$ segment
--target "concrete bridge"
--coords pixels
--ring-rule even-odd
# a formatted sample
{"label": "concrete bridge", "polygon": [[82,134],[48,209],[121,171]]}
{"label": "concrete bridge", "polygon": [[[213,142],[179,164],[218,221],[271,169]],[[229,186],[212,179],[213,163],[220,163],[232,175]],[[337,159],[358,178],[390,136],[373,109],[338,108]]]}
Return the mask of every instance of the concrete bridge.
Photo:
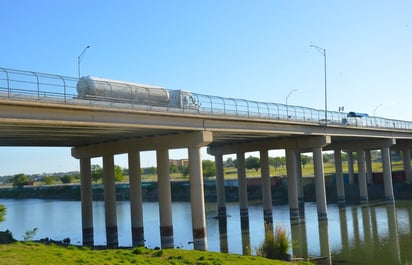
{"label": "concrete bridge", "polygon": [[407,179],[411,181],[410,151],[412,144],[412,122],[373,117],[362,117],[341,112],[327,112],[328,121],[324,120],[324,111],[309,108],[218,97],[191,93],[198,103],[196,108],[175,107],[152,104],[148,105],[137,102],[120,101],[112,97],[98,98],[80,98],[76,91],[77,78],[0,68],[0,146],[51,146],[72,147],[72,156],[79,159],[81,175],[83,245],[94,246],[92,205],[91,158],[103,157],[105,211],[107,246],[115,249],[118,243],[114,172],[114,154],[128,154],[130,181],[131,228],[133,245],[144,245],[144,237],[140,167],[140,151],[155,150],[157,157],[161,248],[174,248],[168,149],[188,148],[194,249],[207,250],[205,211],[204,205],[201,148],[207,146],[208,153],[215,156],[217,204],[220,218],[226,216],[223,170],[223,154],[236,154],[238,163],[239,201],[241,216],[247,226],[248,208],[244,152],[260,151],[264,216],[266,222],[273,223],[268,156],[268,150],[282,149],[286,151],[290,219],[294,222],[304,218],[301,173],[300,152],[312,152],[314,161],[316,198],[319,220],[327,220],[327,213],[322,152],[328,150],[334,151],[336,168],[338,199],[341,204],[345,204],[345,194],[342,173],[342,152],[348,152],[349,178],[353,183],[353,152],[357,153],[359,184],[361,203],[368,203],[367,183],[371,181],[372,172],[370,150],[381,150],[385,192],[385,200],[390,203],[394,202],[391,171],[390,149],[402,150]]}

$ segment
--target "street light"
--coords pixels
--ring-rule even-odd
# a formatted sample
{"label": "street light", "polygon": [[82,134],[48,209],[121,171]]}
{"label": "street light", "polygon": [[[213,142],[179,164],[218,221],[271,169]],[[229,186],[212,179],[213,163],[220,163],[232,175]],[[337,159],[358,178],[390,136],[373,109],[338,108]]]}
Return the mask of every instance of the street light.
{"label": "street light", "polygon": [[286,108],[287,114],[287,118],[289,118],[288,111],[288,99],[290,95],[294,92],[298,91],[298,89],[293,89],[293,90],[289,92],[289,93],[286,97],[285,102],[286,100]]}
{"label": "street light", "polygon": [[325,126],[327,126],[327,85],[326,62],[326,49],[320,47],[315,45],[310,45],[310,47],[312,47],[318,50],[324,57],[324,83],[325,93],[324,91],[325,97]]}
{"label": "street light", "polygon": [[81,60],[82,60],[87,49],[91,47],[89,46],[85,47],[84,49],[78,57],[78,76],[80,80],[80,66]]}
{"label": "street light", "polygon": [[384,104],[380,104],[374,108],[373,113],[374,118],[376,115],[375,114],[377,109],[383,105]]}

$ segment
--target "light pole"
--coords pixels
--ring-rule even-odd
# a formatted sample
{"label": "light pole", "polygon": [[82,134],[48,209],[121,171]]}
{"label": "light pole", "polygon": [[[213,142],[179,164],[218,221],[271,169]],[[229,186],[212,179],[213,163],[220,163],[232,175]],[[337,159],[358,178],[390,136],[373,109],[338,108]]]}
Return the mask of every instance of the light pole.
{"label": "light pole", "polygon": [[289,97],[292,93],[297,91],[299,89],[294,89],[290,91],[286,97],[285,102],[286,100],[286,108],[287,114],[287,118],[289,118],[288,111],[288,99]]}
{"label": "light pole", "polygon": [[377,109],[383,105],[384,104],[380,104],[374,108],[373,113],[374,118],[376,115],[375,114]]}
{"label": "light pole", "polygon": [[88,45],[88,46],[84,48],[80,55],[78,57],[78,77],[80,80],[80,66],[81,60],[82,60],[87,49],[91,47]]}
{"label": "light pole", "polygon": [[325,92],[324,90],[325,98],[325,126],[327,126],[327,77],[326,68],[327,70],[326,63],[326,49],[320,47],[315,45],[310,45],[310,47],[316,48],[324,57],[324,86]]}

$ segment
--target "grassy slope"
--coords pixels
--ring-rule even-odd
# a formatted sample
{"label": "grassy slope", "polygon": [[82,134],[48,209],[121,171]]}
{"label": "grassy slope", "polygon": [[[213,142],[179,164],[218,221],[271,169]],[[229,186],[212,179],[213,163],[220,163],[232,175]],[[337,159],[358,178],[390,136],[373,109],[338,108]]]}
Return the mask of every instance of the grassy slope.
{"label": "grassy slope", "polygon": [[[173,249],[159,250],[149,250],[142,248],[107,250],[91,250],[87,248],[81,248],[73,246],[65,247],[53,245],[47,246],[43,244],[30,242],[16,242],[18,243],[0,245],[0,263],[6,265],[11,264],[15,265],[24,264],[103,264],[111,265],[114,264],[151,264],[155,265],[159,264],[191,264],[208,265],[231,264],[242,265],[257,264],[286,265],[291,263],[280,261],[276,261],[254,256],[247,256],[210,252]],[[301,264],[311,264],[309,263],[298,263]]]}

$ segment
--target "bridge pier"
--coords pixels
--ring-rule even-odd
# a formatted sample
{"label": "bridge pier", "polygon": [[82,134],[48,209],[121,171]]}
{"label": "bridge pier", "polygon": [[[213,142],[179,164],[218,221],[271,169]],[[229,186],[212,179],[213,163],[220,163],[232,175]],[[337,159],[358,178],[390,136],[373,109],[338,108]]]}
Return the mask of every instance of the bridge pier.
{"label": "bridge pier", "polygon": [[287,180],[288,178],[288,197],[290,213],[290,218],[291,222],[295,222],[300,219],[299,218],[299,213],[298,194],[297,175],[296,168],[297,170],[296,154],[296,150],[287,148],[285,151],[286,155]]}
{"label": "bridge pier", "polygon": [[143,214],[143,209],[142,190],[141,186],[140,155],[139,151],[130,151],[128,154],[129,180],[130,200],[131,219],[132,233],[132,246],[144,246],[144,237]]}
{"label": "bridge pier", "polygon": [[346,203],[345,193],[345,189],[343,177],[342,163],[342,159],[341,150],[339,149],[335,149],[334,152],[335,165],[336,177],[337,194],[338,204],[340,206],[344,206]]}
{"label": "bridge pier", "polygon": [[203,182],[202,162],[200,150],[200,147],[189,147],[189,163],[190,185],[191,201],[192,221],[192,225],[194,248],[197,250],[207,250],[206,224],[204,195]]}
{"label": "bridge pier", "polygon": [[114,159],[113,155],[107,155],[107,154],[103,156],[103,173],[104,193],[105,215],[106,228],[106,232],[107,248],[118,248],[118,230],[117,223],[116,200],[115,180],[114,175]]}
{"label": "bridge pier", "polygon": [[83,244],[84,246],[93,247],[94,245],[93,219],[92,202],[92,190],[91,169],[91,165],[90,158],[80,158],[80,173],[81,195],[81,201],[82,223],[82,230]]}
{"label": "bridge pier", "polygon": [[384,146],[381,148],[381,152],[383,171],[384,185],[385,199],[388,203],[392,203],[394,200],[393,188],[392,181],[392,173],[391,166],[390,153],[389,146]]}
{"label": "bridge pier", "polygon": [[327,220],[328,218],[327,213],[326,192],[324,176],[323,162],[322,149],[321,147],[316,147],[312,149],[313,153],[314,166],[315,180],[315,187],[316,197],[318,216],[318,220]]}
{"label": "bridge pier", "polygon": [[348,162],[347,160],[348,170],[349,180],[349,184],[352,185],[355,183],[354,178],[354,172],[353,159],[353,155],[352,150],[348,150],[347,152],[347,156]]}
{"label": "bridge pier", "polygon": [[161,248],[173,248],[174,246],[173,226],[172,217],[172,208],[171,189],[170,185],[169,164],[169,158],[168,149],[158,149],[156,153],[157,157],[158,182],[159,194],[159,208],[160,226]]}
{"label": "bridge pier", "polygon": [[302,178],[302,168],[301,155],[299,151],[296,151],[296,165],[297,183],[298,201],[299,211],[299,215],[300,219],[304,219],[305,217],[304,198],[303,181]]}
{"label": "bridge pier", "polygon": [[263,204],[263,209],[264,219],[265,223],[270,224],[274,223],[273,222],[272,203],[271,184],[270,171],[269,166],[269,162],[268,151],[266,150],[260,150],[260,156],[261,176],[262,180],[261,181],[262,192]]}
{"label": "bridge pier", "polygon": [[223,155],[221,154],[216,154],[215,157],[216,177],[216,187],[217,203],[217,207],[218,213],[217,218],[226,218],[227,215],[226,210],[225,188],[224,181],[224,174],[223,159]]}
{"label": "bridge pier", "polygon": [[358,172],[358,176],[360,195],[360,203],[368,203],[368,195],[367,184],[365,168],[365,153],[364,149],[358,149],[357,152]]}
{"label": "bridge pier", "polygon": [[366,149],[365,152],[365,158],[366,172],[367,184],[373,184],[373,173],[372,166],[371,151],[370,149]]}
{"label": "bridge pier", "polygon": [[243,152],[237,152],[237,169],[238,173],[239,195],[239,203],[240,215],[242,226],[242,228],[247,226],[248,229],[249,225],[248,203],[247,188],[247,184],[245,168],[245,153]]}

